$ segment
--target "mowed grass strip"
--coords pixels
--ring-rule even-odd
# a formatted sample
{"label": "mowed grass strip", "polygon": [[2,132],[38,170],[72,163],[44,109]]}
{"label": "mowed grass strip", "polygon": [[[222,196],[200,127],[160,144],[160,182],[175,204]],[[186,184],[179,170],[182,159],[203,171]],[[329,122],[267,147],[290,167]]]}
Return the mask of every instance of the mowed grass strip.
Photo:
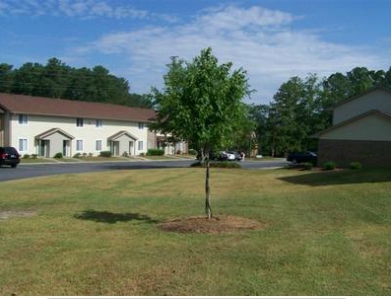
{"label": "mowed grass strip", "polygon": [[157,170],[122,171],[75,175],[66,175],[1,183],[0,216],[0,295],[100,295],[104,296],[133,295],[277,295],[338,296],[391,295],[391,170],[336,171],[330,172],[288,170],[256,171],[237,169],[213,169],[211,174],[212,207],[215,214],[245,217],[266,224],[264,229],[212,235],[198,233],[182,234],[158,230],[158,224],[169,219],[203,215],[205,169],[161,169]]}

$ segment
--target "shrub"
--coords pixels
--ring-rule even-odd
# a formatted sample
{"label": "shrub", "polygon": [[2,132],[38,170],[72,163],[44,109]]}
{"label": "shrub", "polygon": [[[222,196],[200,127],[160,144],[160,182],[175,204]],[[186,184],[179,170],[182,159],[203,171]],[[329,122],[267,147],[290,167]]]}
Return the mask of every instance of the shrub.
{"label": "shrub", "polygon": [[33,159],[37,159],[38,155],[36,154],[32,154],[31,157]]}
{"label": "shrub", "polygon": [[147,154],[145,155],[150,156],[163,156],[164,154],[164,150],[162,149],[148,149]]}
{"label": "shrub", "polygon": [[349,166],[350,169],[353,170],[358,170],[362,169],[362,164],[359,162],[351,162]]}
{"label": "shrub", "polygon": [[30,157],[30,155],[28,154],[24,154],[22,158],[25,159],[29,159]]}
{"label": "shrub", "polygon": [[89,157],[93,157],[94,154],[93,153],[89,153],[88,155]]}
{"label": "shrub", "polygon": [[337,166],[337,164],[336,163],[332,161],[327,161],[329,162],[325,162],[323,165],[323,168],[326,170],[334,170]]}
{"label": "shrub", "polygon": [[63,158],[63,154],[60,152],[59,152],[55,154],[54,157],[54,158],[59,159]]}
{"label": "shrub", "polygon": [[188,154],[197,156],[198,152],[197,151],[193,149],[189,149]]}
{"label": "shrub", "polygon": [[178,155],[180,155],[184,153],[180,150],[177,150],[176,153]]}
{"label": "shrub", "polygon": [[123,152],[122,157],[127,157],[130,155],[126,152],[127,151]]}
{"label": "shrub", "polygon": [[305,170],[311,170],[313,168],[313,164],[311,162],[307,162],[302,164],[302,168]]}
{"label": "shrub", "polygon": [[112,155],[111,151],[101,151],[100,154],[101,157],[111,157]]}
{"label": "shrub", "polygon": [[83,153],[82,155],[84,158],[87,157],[87,153]]}
{"label": "shrub", "polygon": [[80,158],[81,157],[81,153],[77,153],[73,155],[73,158]]}

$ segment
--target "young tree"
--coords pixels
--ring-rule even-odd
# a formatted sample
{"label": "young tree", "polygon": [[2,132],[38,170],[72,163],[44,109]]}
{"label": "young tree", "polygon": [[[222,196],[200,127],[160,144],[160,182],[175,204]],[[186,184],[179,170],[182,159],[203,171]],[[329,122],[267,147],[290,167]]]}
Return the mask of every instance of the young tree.
{"label": "young tree", "polygon": [[171,62],[168,66],[168,72],[164,78],[165,87],[162,92],[153,88],[157,116],[156,123],[150,127],[163,133],[171,134],[175,137],[189,142],[196,146],[202,157],[202,163],[206,163],[206,172],[205,189],[206,193],[205,210],[209,220],[212,216],[210,201],[210,187],[209,182],[210,174],[209,151],[220,148],[235,134],[234,129],[244,113],[244,106],[242,99],[250,93],[248,81],[246,72],[242,69],[231,71],[232,63],[218,64],[218,60],[212,53],[211,47],[201,51],[200,56],[195,57],[190,64],[175,57],[171,57]]}

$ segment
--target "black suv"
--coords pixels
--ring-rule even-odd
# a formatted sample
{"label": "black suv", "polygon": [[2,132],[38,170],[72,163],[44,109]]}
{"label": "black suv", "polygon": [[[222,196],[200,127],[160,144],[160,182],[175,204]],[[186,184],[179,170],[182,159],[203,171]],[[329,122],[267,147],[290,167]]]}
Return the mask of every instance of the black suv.
{"label": "black suv", "polygon": [[20,156],[16,149],[13,147],[0,147],[0,166],[5,165],[9,165],[14,168],[20,163]]}

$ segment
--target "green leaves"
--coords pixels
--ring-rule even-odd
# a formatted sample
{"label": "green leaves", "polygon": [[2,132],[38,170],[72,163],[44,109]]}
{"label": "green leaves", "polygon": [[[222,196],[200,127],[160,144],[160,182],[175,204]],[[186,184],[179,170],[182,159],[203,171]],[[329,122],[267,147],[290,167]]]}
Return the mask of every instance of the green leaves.
{"label": "green leaves", "polygon": [[171,58],[171,62],[168,66],[169,70],[164,77],[165,87],[163,92],[153,90],[157,112],[158,123],[153,126],[154,129],[173,134],[179,138],[186,140],[204,150],[208,150],[217,146],[222,146],[232,133],[234,126],[243,115],[242,102],[243,97],[250,93],[246,72],[241,69],[231,72],[232,62],[219,65],[218,60],[212,53],[212,49],[208,48],[201,51],[200,55],[194,58],[191,63],[186,62],[175,57]]}
{"label": "green leaves", "polygon": [[152,107],[151,101],[148,97],[129,93],[130,87],[128,81],[123,78],[118,78],[110,74],[108,70],[102,66],[96,66],[92,69],[84,68],[73,68],[65,64],[56,58],[50,58],[45,66],[38,63],[25,63],[19,69],[15,69],[11,66],[6,64],[0,64],[0,92],[20,94],[85,101],[98,102],[106,102],[131,106]]}

